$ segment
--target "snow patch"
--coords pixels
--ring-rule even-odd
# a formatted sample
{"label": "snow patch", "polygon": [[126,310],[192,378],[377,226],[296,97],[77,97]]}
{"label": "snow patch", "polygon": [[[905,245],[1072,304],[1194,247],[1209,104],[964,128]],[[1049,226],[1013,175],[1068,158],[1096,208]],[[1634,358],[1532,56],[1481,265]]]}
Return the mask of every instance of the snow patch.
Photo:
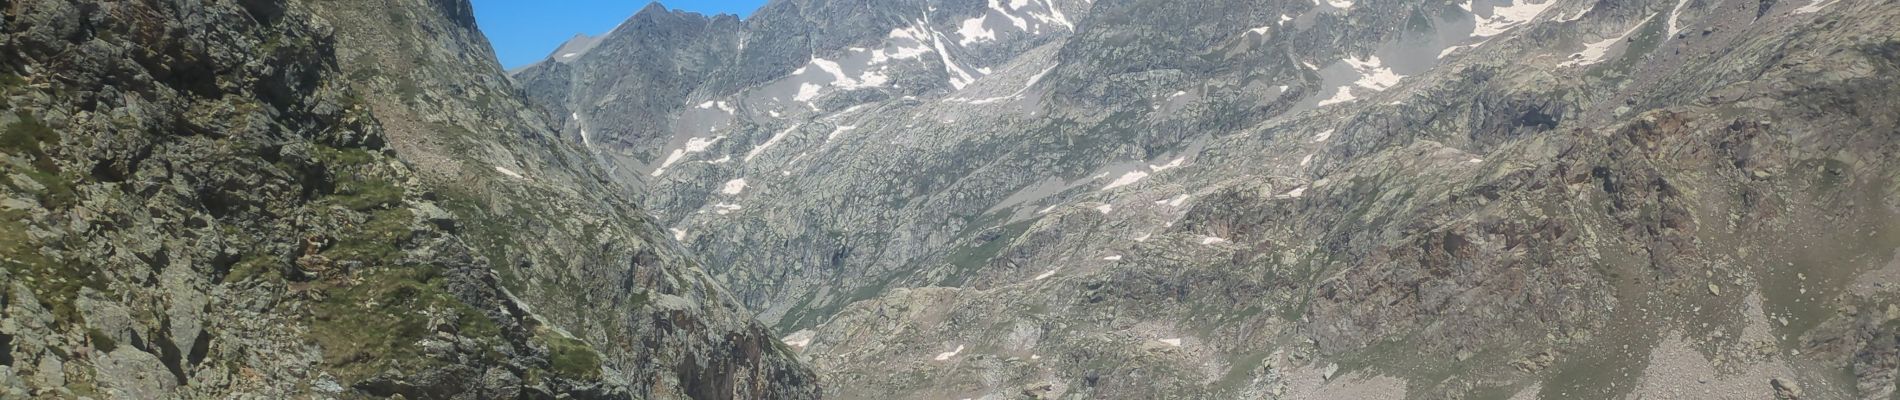
{"label": "snow patch", "polygon": [[728,195],[737,195],[742,193],[747,187],[747,181],[743,178],[731,180],[725,183],[722,188],[721,193]]}
{"label": "snow patch", "polygon": [[1315,156],[1312,154],[1308,154],[1302,158],[1299,164],[1301,166],[1308,166]]}
{"label": "snow patch", "polygon": [[1335,8],[1343,10],[1347,10],[1351,8],[1354,4],[1354,2],[1349,0],[1326,0],[1327,4]]}
{"label": "snow patch", "polygon": [[1095,207],[1096,210],[1103,214],[1110,214],[1114,209],[1112,205],[1104,204],[1099,206]]}
{"label": "snow patch", "polygon": [[1333,134],[1335,130],[1327,130],[1318,134],[1313,138],[1312,142],[1324,142],[1328,141]]}
{"label": "snow patch", "polygon": [[1178,338],[1170,338],[1166,339],[1159,339],[1158,342],[1174,347],[1181,347],[1182,343],[1182,339]]}
{"label": "snow patch", "polygon": [[995,40],[996,36],[995,32],[984,27],[987,20],[988,15],[986,14],[978,17],[965,20],[957,31],[960,37],[959,45],[968,46],[974,43],[980,43]]}
{"label": "snow patch", "polygon": [[1103,190],[1107,190],[1135,183],[1147,177],[1150,173],[1143,171],[1130,171],[1113,181],[1103,188]]}
{"label": "snow patch", "polygon": [[1390,88],[1400,82],[1404,77],[1397,74],[1383,63],[1377,56],[1372,56],[1363,61],[1348,58],[1344,61],[1361,76],[1356,82],[1355,80],[1354,85],[1376,91],[1382,91]]}
{"label": "snow patch", "polygon": [[661,176],[667,168],[683,159],[689,154],[694,153],[702,152],[709,148],[710,146],[723,138],[723,136],[719,136],[708,139],[696,137],[688,140],[684,147],[673,150],[662,164],[651,173],[651,176]]}
{"label": "snow patch", "polygon": [[1791,13],[1796,14],[1807,14],[1817,12],[1827,7],[1840,2],[1840,0],[1817,0],[1807,5],[1799,8],[1798,8]]}
{"label": "snow patch", "polygon": [[1317,106],[1322,107],[1330,105],[1349,102],[1357,99],[1351,92],[1352,87],[1343,87],[1343,86],[1336,89],[1334,96],[1320,101]]}
{"label": "snow patch", "polygon": [[958,345],[956,349],[948,352],[939,353],[935,358],[935,360],[940,361],[945,361],[959,354],[965,347],[962,345]]}
{"label": "snow patch", "polygon": [[507,168],[497,166],[493,168],[498,172],[502,174],[513,178],[520,179],[526,179],[523,175],[517,172]]}
{"label": "snow patch", "polygon": [[674,239],[677,241],[683,241],[688,233],[683,230],[675,228],[668,229],[673,235]]}
{"label": "snow patch", "polygon": [[1161,205],[1166,205],[1172,207],[1179,207],[1189,200],[1193,196],[1186,194],[1181,194],[1170,199],[1157,201],[1154,204]]}
{"label": "snow patch", "polygon": [[1119,255],[1114,255],[1103,258],[1103,260],[1110,261],[1119,261],[1123,259],[1123,256]]}
{"label": "snow patch", "polygon": [[1586,44],[1585,49],[1570,56],[1571,60],[1560,64],[1559,67],[1584,66],[1596,64],[1605,60],[1611,47],[1633,34],[1642,28],[1644,24],[1640,23],[1616,37],[1610,38],[1597,42]]}
{"label": "snow patch", "polygon": [[857,128],[856,126],[838,125],[827,136],[826,141],[827,143],[834,140],[842,133],[853,130]]}
{"label": "snow patch", "polygon": [[713,204],[714,212],[719,215],[726,215],[732,212],[735,212],[743,209],[741,205],[726,203]]}
{"label": "snow patch", "polygon": [[1303,197],[1303,193],[1307,190],[1307,187],[1301,186],[1290,191],[1283,195],[1284,197],[1289,198],[1298,198]]}
{"label": "snow patch", "polygon": [[1678,0],[1674,8],[1672,9],[1667,28],[1669,37],[1674,37],[1680,30],[1679,19],[1680,21],[1680,15],[1692,0]]}
{"label": "snow patch", "polygon": [[775,134],[764,143],[750,151],[745,158],[745,162],[750,162],[761,153],[774,145],[786,136],[801,127],[803,124],[797,124]]}
{"label": "snow patch", "polygon": [[1204,245],[1211,245],[1225,243],[1229,242],[1227,239],[1218,237],[1210,236],[1204,236],[1200,243]]}
{"label": "snow patch", "polygon": [[1037,281],[1043,280],[1052,276],[1058,272],[1059,268],[1053,269],[1040,274],[1032,280]]}
{"label": "snow patch", "polygon": [[782,338],[782,342],[787,345],[792,347],[803,348],[809,346],[815,336],[815,332],[807,329],[795,332]]}
{"label": "snow patch", "polygon": [[1159,172],[1179,167],[1183,165],[1185,161],[1185,157],[1181,157],[1173,160],[1166,164],[1160,165],[1150,165],[1150,169],[1154,172],[1158,173]]}
{"label": "snow patch", "polygon": [[[1542,4],[1535,4],[1523,3],[1527,0],[1514,0],[1515,4],[1508,6],[1494,6],[1491,11],[1492,16],[1484,18],[1477,18],[1477,25],[1472,34],[1473,37],[1489,37],[1502,33],[1534,19],[1543,12],[1556,4],[1557,0],[1547,0]],[[1461,5],[1467,12],[1471,11],[1470,0]]]}

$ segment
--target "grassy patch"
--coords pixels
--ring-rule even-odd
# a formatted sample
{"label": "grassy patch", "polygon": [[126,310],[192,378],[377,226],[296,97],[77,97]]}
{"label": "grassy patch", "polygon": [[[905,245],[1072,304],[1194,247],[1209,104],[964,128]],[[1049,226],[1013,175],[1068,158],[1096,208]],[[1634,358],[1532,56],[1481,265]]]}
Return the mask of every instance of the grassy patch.
{"label": "grassy patch", "polygon": [[550,333],[541,335],[550,352],[549,360],[551,371],[558,377],[574,380],[590,380],[600,378],[601,362],[599,353],[586,343],[580,340],[556,335]]}
{"label": "grassy patch", "polygon": [[41,251],[40,245],[27,235],[26,216],[19,212],[0,212],[0,267],[12,272],[14,277],[27,283],[42,306],[52,311],[57,321],[64,324],[80,322],[82,318],[75,307],[75,301],[83,287],[103,292],[107,290],[106,280],[89,266],[49,257]]}
{"label": "grassy patch", "polygon": [[317,162],[325,166],[334,179],[335,183],[332,193],[324,201],[354,210],[365,211],[393,206],[401,201],[405,193],[403,188],[384,178],[373,176],[368,172],[374,171],[373,165],[378,159],[372,152],[357,148],[336,148],[324,146],[317,146],[314,157]]}
{"label": "grassy patch", "polygon": [[391,369],[406,373],[419,371],[443,363],[423,355],[418,342],[433,335],[424,312],[451,316],[461,335],[479,340],[490,339],[498,340],[500,333],[498,326],[484,314],[453,297],[444,290],[439,269],[425,266],[405,266],[371,270],[357,276],[353,285],[339,285],[326,290],[327,298],[313,307],[309,316],[310,338],[324,349],[323,364],[345,381],[354,382]]}
{"label": "grassy patch", "polygon": [[256,253],[246,255],[241,261],[232,266],[222,282],[227,283],[234,283],[243,282],[262,277],[281,277],[281,267],[285,265],[283,261],[268,255]]}
{"label": "grassy patch", "polygon": [[18,121],[0,130],[0,151],[26,155],[31,158],[33,169],[22,172],[44,188],[34,192],[43,206],[52,209],[61,209],[69,207],[76,203],[76,197],[72,181],[62,176],[54,158],[46,152],[46,146],[58,141],[58,134],[29,113],[24,111],[15,111]]}
{"label": "grassy patch", "polygon": [[413,232],[410,227],[414,215],[406,208],[392,208],[372,212],[366,222],[357,226],[353,233],[339,238],[339,243],[323,252],[325,256],[335,260],[352,260],[374,264],[381,263],[385,265],[392,264],[403,254],[399,245],[409,239]]}
{"label": "grassy patch", "polygon": [[88,336],[94,348],[101,352],[109,353],[116,349],[117,345],[116,341],[102,331],[95,328],[87,330]]}

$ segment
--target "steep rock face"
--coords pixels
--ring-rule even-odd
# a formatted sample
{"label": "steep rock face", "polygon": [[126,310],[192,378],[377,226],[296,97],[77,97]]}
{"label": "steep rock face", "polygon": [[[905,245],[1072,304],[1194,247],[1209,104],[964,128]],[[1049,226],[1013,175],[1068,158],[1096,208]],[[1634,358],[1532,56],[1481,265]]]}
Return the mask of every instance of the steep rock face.
{"label": "steep rock face", "polygon": [[0,210],[0,397],[181,398],[265,397],[552,398],[815,398],[816,379],[639,212],[591,159],[557,137],[503,77],[463,0],[364,1],[92,2],[37,0],[0,3]]}
{"label": "steep rock face", "polygon": [[[1886,92],[1896,88],[1899,8],[1891,1],[1703,1],[1485,0],[1444,2],[1191,0],[938,2],[878,8],[898,22],[838,35],[862,40],[800,40],[775,69],[748,64],[752,41],[712,77],[777,73],[764,80],[710,79],[673,106],[663,150],[594,147],[595,154],[649,154],[652,158],[602,158],[643,181],[647,205],[765,320],[779,325],[841,398],[1033,397],[1050,398],[1610,398],[1640,396],[1886,398],[1894,392],[1900,241],[1899,108]],[[824,5],[778,0],[743,23],[748,32],[793,16]],[[530,92],[547,86],[586,87],[592,76],[546,80],[516,78]],[[607,132],[616,117],[579,111],[590,132]],[[555,101],[550,108],[612,99],[598,95]]]}

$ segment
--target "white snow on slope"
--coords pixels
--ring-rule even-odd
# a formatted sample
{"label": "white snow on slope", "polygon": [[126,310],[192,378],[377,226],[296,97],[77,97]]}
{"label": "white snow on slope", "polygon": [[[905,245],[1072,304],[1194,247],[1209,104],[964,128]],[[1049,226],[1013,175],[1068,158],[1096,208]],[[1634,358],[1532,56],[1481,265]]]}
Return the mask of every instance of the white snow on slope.
{"label": "white snow on slope", "polygon": [[1353,83],[1357,86],[1378,91],[1382,91],[1390,88],[1400,82],[1404,78],[1388,67],[1376,56],[1372,56],[1364,61],[1349,59],[1344,60],[1352,69],[1359,73],[1360,78]]}
{"label": "white snow on slope", "polygon": [[1110,261],[1119,261],[1123,259],[1123,256],[1119,255],[1114,255],[1103,258],[1103,260]]}
{"label": "white snow on slope", "polygon": [[681,160],[691,153],[703,152],[713,144],[722,139],[723,135],[709,139],[696,137],[689,139],[687,143],[681,148],[673,150],[662,164],[651,173],[651,176],[661,176],[667,168]]}
{"label": "white snow on slope", "polygon": [[523,175],[517,172],[507,168],[497,166],[493,168],[498,172],[502,174],[513,178],[520,179],[526,179]]}
{"label": "white snow on slope", "polygon": [[1150,169],[1154,172],[1159,172],[1179,167],[1183,165],[1185,161],[1185,157],[1181,157],[1173,160],[1166,164],[1160,165],[1150,165]]}
{"label": "white snow on slope", "polygon": [[962,345],[958,345],[956,349],[948,352],[939,353],[935,358],[935,360],[940,361],[945,361],[959,354],[965,347]]}
{"label": "white snow on slope", "polygon": [[1180,207],[1193,196],[1186,194],[1182,194],[1169,199],[1156,201],[1155,204],[1160,205],[1166,205],[1172,207]]}
{"label": "white snow on slope", "polygon": [[[1556,4],[1558,0],[1543,0],[1544,4],[1534,4],[1524,3],[1528,0],[1514,0],[1514,4],[1510,6],[1493,6],[1490,17],[1473,17],[1477,19],[1477,25],[1472,33],[1472,37],[1491,37],[1509,30],[1534,19],[1544,11]],[[1471,4],[1469,0],[1459,6],[1469,12],[1471,11]]]}
{"label": "white snow on slope", "polygon": [[1327,130],[1318,134],[1313,138],[1313,142],[1323,142],[1328,141],[1333,134],[1335,130]]}
{"label": "white snow on slope", "polygon": [[1805,14],[1817,12],[1827,7],[1840,2],[1840,0],[1815,0],[1815,1],[1805,6],[1798,8],[1791,13],[1795,14]]}
{"label": "white snow on slope", "polygon": [[1159,339],[1158,342],[1174,347],[1180,347],[1182,344],[1182,339],[1178,338],[1170,338],[1166,339]]}
{"label": "white snow on slope", "polygon": [[1023,87],[1011,94],[1006,96],[972,100],[964,101],[969,104],[987,104],[1004,101],[1019,99],[1029,90],[1055,68],[1052,66],[1033,76],[1025,83]]}
{"label": "white snow on slope", "polygon": [[1646,24],[1640,23],[1616,37],[1610,38],[1597,42],[1587,44],[1585,49],[1570,56],[1570,60],[1560,64],[1559,67],[1584,66],[1596,64],[1604,61],[1611,47],[1622,41],[1642,28]]}
{"label": "white snow on slope", "polygon": [[837,138],[841,134],[856,129],[856,126],[844,125],[837,125],[827,136],[826,141],[827,143]]}
{"label": "white snow on slope", "polygon": [[984,27],[988,17],[987,13],[983,15],[963,21],[957,32],[961,38],[958,43],[959,45],[968,46],[975,43],[980,43],[995,40],[997,34],[993,31]]}
{"label": "white snow on slope", "polygon": [[1204,245],[1210,245],[1223,243],[1227,243],[1229,241],[1224,238],[1209,236],[1204,236],[1200,243]]}
{"label": "white snow on slope", "polygon": [[1123,186],[1135,183],[1147,177],[1150,173],[1143,171],[1131,171],[1124,174],[1104,187],[1104,190],[1112,189]]}
{"label": "white snow on slope", "polygon": [[728,195],[737,195],[742,193],[747,187],[747,183],[746,179],[741,178],[731,180],[725,183],[722,188],[721,193]]}
{"label": "white snow on slope", "polygon": [[781,341],[788,346],[801,348],[806,347],[814,340],[815,332],[808,329],[804,329],[786,336]]}
{"label": "white snow on slope", "polygon": [[1343,10],[1347,10],[1351,8],[1354,4],[1354,2],[1349,0],[1326,0],[1326,3],[1331,6]]}
{"label": "white snow on slope", "polygon": [[1106,215],[1111,213],[1114,209],[1112,205],[1107,204],[1103,204],[1094,208],[1099,212]]}
{"label": "white snow on slope", "polygon": [[1684,10],[1693,0],[1678,0],[1677,3],[1671,12],[1668,22],[1668,37],[1674,37],[1680,30],[1680,26],[1679,22],[1681,14]]}
{"label": "white snow on slope", "polygon": [[802,127],[802,124],[798,124],[775,134],[764,143],[748,152],[744,160],[748,162],[752,161],[757,156],[767,149],[771,147],[781,140],[787,135]]}
{"label": "white snow on slope", "polygon": [[1320,101],[1317,106],[1322,107],[1330,105],[1349,102],[1357,99],[1352,93],[1352,87],[1343,86],[1336,89],[1334,96]]}

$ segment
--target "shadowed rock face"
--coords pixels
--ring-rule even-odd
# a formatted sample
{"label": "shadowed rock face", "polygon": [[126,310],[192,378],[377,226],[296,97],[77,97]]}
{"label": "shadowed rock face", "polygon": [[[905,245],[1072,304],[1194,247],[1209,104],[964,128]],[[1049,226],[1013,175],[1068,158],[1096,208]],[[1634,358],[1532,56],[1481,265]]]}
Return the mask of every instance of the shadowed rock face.
{"label": "shadowed rock face", "polygon": [[83,2],[24,0],[0,2],[0,298],[0,398],[702,398],[816,398],[817,380],[769,331],[711,281],[578,145],[560,140],[501,73],[464,0],[171,2]]}
{"label": "shadowed rock face", "polygon": [[819,0],[773,2],[743,22],[649,8],[631,21],[673,18],[682,26],[727,26],[717,32],[628,23],[571,60],[543,64],[512,75],[619,182],[633,187],[667,231],[716,268],[711,271],[809,360],[838,398],[1034,398],[1500,398],[1735,397],[1884,398],[1894,392],[1900,196],[1895,90],[1900,9],[1888,1],[1448,1],[952,1],[879,4]]}

